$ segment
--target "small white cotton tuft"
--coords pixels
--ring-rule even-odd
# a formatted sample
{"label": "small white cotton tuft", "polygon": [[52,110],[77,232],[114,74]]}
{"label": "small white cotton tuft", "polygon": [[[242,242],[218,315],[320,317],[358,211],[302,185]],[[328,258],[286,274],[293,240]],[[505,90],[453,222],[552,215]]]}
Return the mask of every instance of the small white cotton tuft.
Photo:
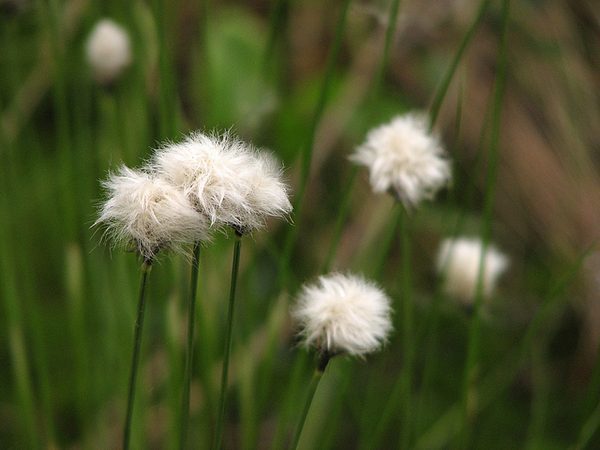
{"label": "small white cotton tuft", "polygon": [[[438,272],[444,275],[444,288],[446,293],[467,305],[472,304],[476,294],[480,265],[480,261],[483,245],[480,239],[463,237],[454,239],[447,239],[442,242],[438,253],[437,262]],[[486,251],[483,263],[483,274],[482,283],[483,295],[487,297],[491,296],[496,287],[498,279],[508,267],[509,262],[507,257],[491,245],[487,245]]]}
{"label": "small white cotton tuft", "polygon": [[92,69],[94,76],[99,83],[104,84],[112,83],[131,63],[131,49],[129,36],[125,29],[110,19],[102,19],[95,26],[91,32],[86,43],[86,54],[87,60]]}
{"label": "small white cotton tuft", "polygon": [[427,122],[424,116],[413,114],[408,114],[401,116],[397,116],[393,120],[370,131],[365,141],[350,158],[354,162],[369,169],[371,186],[375,193],[390,192],[407,207],[414,207],[424,200],[433,198],[437,191],[449,183],[451,179],[451,167],[439,140],[428,131]]}
{"label": "small white cotton tuft", "polygon": [[330,353],[345,353],[360,357],[377,350],[385,343],[392,329],[390,301],[386,294],[373,283],[357,276],[335,273],[319,277],[316,283],[310,284],[304,286],[292,311],[292,315],[299,328],[305,344]]}
{"label": "small white cotton tuft", "polygon": [[267,217],[284,217],[290,213],[292,209],[287,193],[287,187],[282,178],[282,168],[278,161],[270,154],[256,149],[250,145],[228,134],[219,136],[196,133],[191,135],[183,142],[166,146],[158,150],[152,164],[156,172],[183,190],[189,197],[198,209],[210,219],[211,224],[219,226],[226,225],[231,226],[243,232],[251,231],[263,227]]}
{"label": "small white cotton tuft", "polygon": [[99,217],[95,225],[102,224],[106,226],[106,235],[114,241],[116,245],[126,245],[133,243],[140,254],[146,259],[152,259],[159,250],[181,250],[185,245],[209,239],[209,225],[207,219],[195,210],[185,195],[169,183],[145,172],[133,170],[123,166],[116,173],[112,174],[103,184],[107,194],[107,199],[102,205]]}

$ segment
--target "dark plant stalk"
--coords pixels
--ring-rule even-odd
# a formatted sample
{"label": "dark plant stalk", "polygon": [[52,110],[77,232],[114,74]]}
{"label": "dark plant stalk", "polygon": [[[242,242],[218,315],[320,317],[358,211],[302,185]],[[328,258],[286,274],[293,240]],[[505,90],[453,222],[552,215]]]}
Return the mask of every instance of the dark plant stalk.
{"label": "dark plant stalk", "polygon": [[194,340],[195,310],[197,291],[200,251],[201,244],[199,241],[194,244],[189,293],[188,306],[188,323],[187,338],[186,359],[184,381],[182,397],[182,404],[180,428],[180,449],[184,449],[186,446],[189,421],[189,402],[190,390],[193,368]]}
{"label": "dark plant stalk", "polygon": [[385,72],[389,61],[389,57],[393,39],[395,34],[400,1],[401,0],[391,0],[388,18],[388,25],[386,30],[383,54],[378,69],[375,80],[375,87],[373,92],[376,96],[381,88]]}
{"label": "dark plant stalk", "polygon": [[[10,358],[10,365],[14,379],[14,393],[21,415],[20,419],[23,425],[22,431],[26,436],[25,442],[33,448],[42,448],[37,431],[35,416],[36,405],[30,366],[27,355],[27,349],[21,310],[21,304],[13,269],[12,261],[4,250],[0,255],[0,270],[3,276],[3,280],[0,284],[0,293],[3,297],[2,306],[2,313],[6,316],[8,328],[7,335]],[[0,222],[0,237],[3,245],[10,241],[10,237],[4,233],[4,218]],[[3,212],[10,211],[2,207]]]}
{"label": "dark plant stalk", "polygon": [[410,441],[413,410],[411,401],[412,381],[412,373],[414,349],[413,303],[411,297],[411,267],[409,221],[407,210],[400,204],[395,206],[393,221],[388,234],[383,238],[385,252],[380,255],[379,263],[375,265],[374,278],[380,279],[383,274],[384,264],[395,235],[396,231],[400,232],[401,257],[400,291],[402,315],[403,351],[403,363],[402,372],[384,406],[381,416],[369,438],[366,442],[362,443],[360,448],[377,448],[383,435],[393,416],[399,402],[400,404],[402,431],[398,448],[408,448]]}
{"label": "dark plant stalk", "polygon": [[403,385],[399,378],[398,381],[395,383],[391,392],[387,398],[379,419],[372,433],[369,433],[368,438],[365,442],[362,442],[359,448],[362,450],[367,450],[381,448],[381,441],[387,428],[395,414],[397,405],[401,400]]}
{"label": "dark plant stalk", "polygon": [[600,425],[600,401],[597,406],[592,413],[585,422],[579,434],[577,442],[571,449],[574,450],[582,450],[588,447],[589,442],[593,437],[596,433]]}
{"label": "dark plant stalk", "polygon": [[401,379],[402,391],[401,419],[402,421],[400,443],[400,448],[405,449],[409,448],[410,442],[412,417],[413,413],[411,398],[412,394],[412,374],[414,349],[413,322],[413,302],[411,296],[411,265],[409,219],[406,211],[402,210],[399,216],[399,220],[401,240],[401,272],[400,287],[402,311],[403,353],[403,363]]}
{"label": "dark plant stalk", "polygon": [[[340,204],[341,205],[335,226],[331,245],[325,260],[323,267],[322,272],[328,272],[335,256],[341,238],[343,225],[345,224],[350,210],[351,201],[356,182],[358,167],[353,165],[344,195]],[[390,51],[395,33],[400,0],[392,0],[390,7],[382,57],[377,70],[371,92],[371,97],[376,98],[381,89],[385,72],[389,62]]]}
{"label": "dark plant stalk", "polygon": [[289,425],[295,418],[293,415],[296,403],[297,392],[303,379],[303,375],[308,364],[308,354],[305,352],[299,352],[292,366],[288,384],[289,388],[287,390],[281,406],[276,428],[273,434],[273,438],[270,448],[272,450],[278,450],[284,447],[285,442]]}
{"label": "dark plant stalk", "polygon": [[544,434],[547,424],[549,407],[550,387],[548,374],[549,370],[546,360],[549,337],[553,328],[551,321],[547,326],[546,333],[540,335],[533,346],[531,353],[532,393],[530,416],[531,416],[528,431],[527,443],[525,447],[532,450],[544,448]]}
{"label": "dark plant stalk", "polygon": [[592,373],[592,377],[587,390],[586,401],[584,410],[587,412],[593,407],[582,427],[579,433],[576,444],[570,448],[573,450],[581,450],[588,447],[589,442],[594,436],[600,426],[600,391],[600,349],[598,349],[595,366]]}
{"label": "dark plant stalk", "polygon": [[336,220],[330,246],[321,270],[321,273],[325,273],[329,272],[341,240],[343,228],[346,223],[350,209],[352,195],[357,178],[358,168],[355,166],[352,166],[347,188],[344,192]]}
{"label": "dark plant stalk", "polygon": [[148,275],[152,266],[152,260],[145,259],[141,267],[141,276],[137,314],[134,330],[134,347],[131,366],[127,408],[125,425],[123,435],[123,450],[129,450],[131,427],[135,395],[138,369],[139,365],[142,336],[145,309],[146,291]]}
{"label": "dark plant stalk", "polygon": [[213,446],[213,450],[217,450],[221,448],[223,427],[225,412],[226,395],[228,382],[228,374],[232,337],[234,310],[235,297],[239,267],[241,243],[242,235],[237,229],[235,233],[236,237],[234,249],[228,308],[227,325],[225,340],[221,381],[221,386],[216,427]]}
{"label": "dark plant stalk", "polygon": [[301,172],[299,184],[294,204],[294,213],[296,226],[290,228],[284,244],[283,254],[281,258],[280,269],[281,276],[279,281],[281,287],[286,286],[289,277],[290,263],[301,219],[303,201],[310,172],[314,142],[318,126],[321,120],[332,83],[337,59],[340,50],[348,13],[349,7],[351,0],[344,0],[341,8],[336,27],[333,44],[329,54],[326,68],[317,103],[312,119],[308,136],[303,148],[301,156]]}
{"label": "dark plant stalk", "polygon": [[[430,130],[434,128],[439,112],[440,108],[447,94],[449,86],[455,75],[459,64],[463,56],[466,49],[472,40],[477,29],[491,0],[482,0],[478,10],[467,32],[464,36],[446,72],[442,81],[436,90],[433,100],[429,109],[429,126]],[[373,433],[368,441],[368,448],[375,448],[383,435],[391,419],[394,408],[397,402],[401,400],[403,378],[399,378],[384,408],[381,418],[378,422]],[[378,278],[381,273],[388,250],[384,251],[379,264],[374,265],[381,268],[375,270],[375,277]],[[384,249],[389,249],[393,240],[393,234],[389,234],[390,238],[385,240]],[[390,232],[393,233],[397,225],[394,225]],[[432,327],[435,331],[436,326]]]}
{"label": "dark plant stalk", "polygon": [[[55,442],[54,418],[50,412],[52,408],[47,359],[45,355],[46,343],[43,339],[43,330],[40,311],[38,305],[30,301],[36,297],[28,288],[34,284],[23,279],[20,285],[17,273],[27,274],[27,270],[22,270],[23,267],[29,267],[30,261],[19,258],[24,256],[25,252],[15,250],[14,245],[20,245],[14,238],[18,233],[14,232],[17,224],[14,206],[22,197],[17,196],[21,189],[10,189],[18,186],[17,179],[16,162],[12,157],[14,149],[5,132],[0,126],[0,148],[6,151],[0,157],[0,189],[5,195],[0,196],[0,272],[2,279],[0,286],[0,311],[5,321],[8,352],[10,359],[8,366],[12,369],[15,396],[23,425],[23,433],[28,439],[24,441],[32,448],[51,447]],[[32,336],[31,349],[34,357],[32,365],[29,361],[29,353],[26,323],[23,317],[23,310],[33,320],[30,329]],[[36,373],[39,384],[39,404],[36,404],[35,385],[32,373]],[[36,420],[42,415],[45,437],[40,431]]]}
{"label": "dark plant stalk", "polygon": [[[425,342],[424,361],[419,379],[420,389],[419,398],[414,415],[414,422],[417,433],[421,433],[422,413],[426,394],[432,380],[436,365],[438,348],[438,336],[440,316],[440,310],[443,298],[443,289],[446,279],[445,275],[448,257],[440,264],[440,275],[434,291],[432,304],[428,312],[423,338]],[[459,137],[461,133],[463,98],[463,90],[461,85],[461,92],[460,99],[456,106],[454,130],[454,142],[451,148],[456,149],[459,144]],[[456,213],[456,220],[449,233],[445,233],[452,237],[456,237],[462,229],[466,214],[464,210]],[[455,190],[450,190],[450,203],[456,205],[456,209],[461,209],[457,201]],[[467,198],[471,198],[475,187],[474,183],[468,183]],[[453,171],[455,184],[456,182],[456,162]],[[485,118],[489,117],[490,108],[487,108]],[[484,117],[484,130],[487,121]],[[474,167],[479,167],[476,160]],[[483,130],[482,137],[486,134]]]}
{"label": "dark plant stalk", "polygon": [[510,0],[503,0],[502,7],[502,25],[498,58],[499,66],[494,88],[488,171],[487,173],[484,206],[484,218],[482,228],[482,247],[479,264],[479,272],[473,314],[469,327],[467,358],[464,371],[462,393],[462,425],[460,437],[458,443],[459,448],[467,448],[469,439],[472,416],[470,410],[471,400],[475,398],[474,392],[477,382],[477,362],[479,358],[480,334],[481,321],[480,312],[483,301],[483,274],[485,270],[485,258],[490,238],[499,154],[500,128],[501,123],[502,101],[504,94],[508,61],[507,56],[507,39],[510,8]]}
{"label": "dark plant stalk", "polygon": [[70,131],[71,127],[68,101],[67,96],[67,86],[65,69],[66,54],[63,42],[64,36],[61,27],[62,20],[60,2],[53,0],[48,2],[38,2],[39,6],[40,18],[47,32],[52,53],[53,89],[53,105],[55,112],[57,136],[57,147],[60,151],[59,160],[65,176],[60,178],[61,197],[64,201],[63,208],[65,233],[69,241],[77,239],[78,229],[73,225],[80,222],[76,219],[79,214],[76,196],[74,190],[69,187],[76,185],[76,178],[74,172],[74,157],[72,151],[72,139]]}
{"label": "dark plant stalk", "polygon": [[273,5],[271,9],[269,20],[269,33],[262,63],[264,72],[267,73],[271,64],[277,43],[281,40],[281,34],[285,27],[287,20],[289,5],[290,0],[273,0]]}
{"label": "dark plant stalk", "polygon": [[[474,412],[481,412],[495,401],[504,391],[510,387],[515,377],[530,354],[531,348],[536,338],[546,325],[551,317],[555,317],[560,314],[559,309],[564,306],[565,300],[564,296],[565,292],[581,269],[585,260],[592,252],[595,247],[595,243],[582,253],[579,257],[549,289],[542,304],[527,328],[518,345],[513,346],[506,356],[486,377],[480,384],[479,395],[479,400],[474,406]],[[418,440],[414,445],[414,449],[449,448],[449,440],[460,432],[461,407],[460,403],[456,403],[445,412]]]}
{"label": "dark plant stalk", "polygon": [[169,31],[172,21],[171,8],[168,8],[166,3],[160,0],[156,0],[153,2],[157,20],[157,35],[159,47],[158,62],[158,67],[160,76],[159,81],[159,129],[161,138],[173,138],[176,132],[177,126],[177,102],[176,87],[173,79],[173,75],[171,56],[171,52],[169,46]]}
{"label": "dark plant stalk", "polygon": [[490,0],[482,0],[474,18],[462,39],[460,44],[445,75],[444,76],[438,89],[436,89],[436,94],[429,109],[430,113],[430,122],[431,128],[435,123],[442,104],[448,90],[450,84],[458,67],[458,65],[468,45],[471,41],[490,3]]}
{"label": "dark plant stalk", "polygon": [[324,372],[329,362],[331,355],[326,351],[320,353],[317,367],[313,373],[307,393],[305,401],[293,439],[290,449],[294,450],[297,449],[307,417],[317,388]]}
{"label": "dark plant stalk", "polygon": [[401,208],[396,208],[395,203],[392,212],[392,218],[386,228],[382,232],[380,236],[380,250],[374,257],[374,262],[372,263],[370,272],[372,277],[377,280],[381,279],[384,273],[388,256],[389,255],[397,233],[399,229],[402,218],[400,216],[404,213]]}

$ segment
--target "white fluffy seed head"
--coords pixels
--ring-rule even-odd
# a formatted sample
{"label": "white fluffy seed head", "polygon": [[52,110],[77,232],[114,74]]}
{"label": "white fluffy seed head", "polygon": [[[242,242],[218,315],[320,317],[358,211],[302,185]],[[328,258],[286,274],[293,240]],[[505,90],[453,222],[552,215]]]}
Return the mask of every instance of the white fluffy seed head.
{"label": "white fluffy seed head", "polygon": [[100,83],[104,84],[113,82],[131,62],[131,49],[129,36],[125,29],[110,19],[102,19],[95,25],[88,38],[86,45],[86,57],[96,79]]}
{"label": "white fluffy seed head", "polygon": [[320,351],[327,351],[331,353],[345,353],[360,357],[377,350],[385,343],[392,329],[390,300],[380,288],[361,277],[336,273],[319,277],[315,283],[304,286],[292,311],[292,316],[300,329],[300,333],[306,346],[314,346]]}
{"label": "white fluffy seed head", "polygon": [[245,232],[264,227],[267,216],[283,217],[289,214],[292,208],[287,195],[287,187],[282,178],[282,167],[271,154],[261,151],[227,133],[220,136],[194,133],[181,143],[169,145],[157,151],[153,161],[154,171],[180,188],[191,198],[197,209],[207,216],[213,225],[228,225]]}
{"label": "white fluffy seed head", "polygon": [[449,183],[451,178],[451,168],[439,140],[428,131],[427,121],[424,116],[412,113],[396,117],[390,122],[369,131],[365,142],[359,146],[350,158],[354,162],[368,168],[370,173],[370,182],[375,193],[390,192],[407,207],[415,207],[423,200],[433,198],[438,190]]}
{"label": "white fluffy seed head", "polygon": [[[483,248],[483,243],[479,238],[463,238],[447,239],[442,242],[439,249],[437,260],[437,269],[444,277],[444,288],[447,294],[467,305],[472,304],[476,295],[480,264],[480,260]],[[491,296],[496,287],[498,279],[507,268],[509,263],[508,258],[492,245],[487,245],[483,263],[482,288],[484,297]]]}
{"label": "white fluffy seed head", "polygon": [[146,259],[152,259],[159,250],[182,250],[185,245],[200,241],[210,240],[208,220],[195,210],[186,196],[171,184],[146,172],[136,171],[123,166],[115,173],[110,175],[103,185],[107,193],[107,199],[102,205],[99,218],[94,225],[103,224],[106,228],[106,236],[112,239],[116,245],[126,245],[133,244],[139,253]]}

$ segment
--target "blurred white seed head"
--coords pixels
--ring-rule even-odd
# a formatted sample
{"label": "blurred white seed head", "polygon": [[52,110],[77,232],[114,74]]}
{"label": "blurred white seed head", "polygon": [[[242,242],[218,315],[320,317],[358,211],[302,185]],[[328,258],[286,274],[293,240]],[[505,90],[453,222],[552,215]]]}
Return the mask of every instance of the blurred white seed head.
{"label": "blurred white seed head", "polygon": [[228,225],[245,232],[264,227],[267,216],[283,217],[291,213],[292,207],[288,199],[286,184],[282,181],[282,166],[271,154],[257,150],[250,145],[226,133],[220,136],[194,133],[181,143],[169,145],[157,151],[153,161],[154,170],[163,177],[182,189],[200,211],[210,219],[212,225]]}
{"label": "blurred white seed head", "polygon": [[123,166],[115,173],[110,175],[103,185],[107,193],[107,199],[102,206],[95,225],[101,224],[106,227],[106,236],[114,241],[115,245],[128,245],[132,242],[140,254],[147,259],[152,259],[159,250],[182,250],[184,245],[200,241],[204,241],[210,238],[208,220],[194,209],[187,197],[179,190],[169,183],[146,172],[133,170]]}
{"label": "blurred white seed head", "polygon": [[[442,242],[439,249],[437,260],[437,269],[444,277],[444,288],[446,293],[467,305],[472,304],[476,295],[480,264],[480,260],[483,248],[483,244],[480,239],[462,237],[454,239],[447,239]],[[499,278],[508,267],[509,263],[508,258],[493,246],[488,244],[484,257],[483,266],[482,288],[484,297],[489,297],[494,292]]]}
{"label": "blurred white seed head", "polygon": [[306,345],[315,347],[319,350],[334,353],[345,353],[360,357],[377,350],[385,343],[392,329],[390,300],[383,291],[374,284],[358,276],[335,273],[319,277],[316,283],[304,285],[291,315],[300,329],[300,333]]}
{"label": "blurred white seed head", "polygon": [[88,38],[86,45],[86,57],[96,79],[100,83],[105,84],[113,82],[131,62],[131,49],[129,36],[125,29],[110,19],[102,19],[95,25]]}
{"label": "blurred white seed head", "polygon": [[439,140],[428,131],[427,121],[425,117],[417,114],[407,114],[402,116],[397,116],[390,122],[375,128],[368,133],[365,142],[356,149],[354,154],[350,157],[352,161],[369,169],[371,186],[375,193],[390,192],[407,207],[415,207],[423,200],[433,198],[437,191],[451,181],[451,167]]}

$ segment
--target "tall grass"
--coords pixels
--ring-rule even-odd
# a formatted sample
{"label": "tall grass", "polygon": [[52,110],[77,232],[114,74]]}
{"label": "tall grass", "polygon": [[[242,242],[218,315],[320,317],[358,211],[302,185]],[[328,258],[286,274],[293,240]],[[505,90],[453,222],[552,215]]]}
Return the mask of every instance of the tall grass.
{"label": "tall grass", "polygon": [[[138,2],[34,1],[22,13],[0,14],[0,353],[6,362],[0,369],[0,441],[5,448],[120,448],[125,427],[132,448],[375,448],[521,448],[597,448],[599,369],[585,382],[591,362],[574,355],[581,327],[569,300],[585,296],[579,276],[584,267],[582,245],[564,252],[564,240],[541,238],[536,211],[520,211],[503,168],[504,137],[520,126],[502,113],[502,106],[522,96],[537,124],[551,136],[541,113],[517,84],[516,64],[529,64],[527,50],[553,68],[557,41],[540,38],[524,25],[540,26],[526,6],[508,0],[478,2],[464,22],[446,12],[447,31],[434,36],[433,14],[428,29],[407,2],[261,2]],[[270,148],[286,163],[296,206],[291,223],[269,223],[269,233],[258,232],[244,241],[244,258],[233,261],[241,300],[232,308],[227,301],[228,272],[231,268],[231,243],[222,235],[203,251],[197,283],[186,261],[168,257],[157,262],[145,298],[144,346],[137,339],[137,389],[128,388],[138,271],[135,255],[105,248],[99,232],[91,229],[101,195],[98,180],[122,162],[136,166],[142,163],[153,146],[191,130],[211,128],[236,129],[248,139]],[[307,354],[298,347],[287,313],[300,283],[318,273],[354,268],[374,278],[396,299],[395,334],[384,351],[365,362],[337,358],[328,367],[305,422],[301,440],[294,434],[313,367]],[[459,174],[449,192],[410,216],[370,193],[364,172],[351,166],[346,157],[373,125],[407,109],[423,109],[429,99],[429,118],[450,150]],[[490,306],[479,296],[470,318],[445,297],[432,267],[438,240],[460,232],[479,233],[485,242],[497,241],[512,255],[513,267]],[[83,46],[91,26],[103,16],[111,16],[132,33],[134,63],[112,87],[96,86],[85,63]],[[365,67],[352,65],[363,46],[373,42],[376,55],[365,95],[347,123],[337,122],[344,82],[359,78]],[[481,132],[473,120],[474,73],[490,71],[494,89],[483,122],[480,154],[473,160],[464,149],[474,147],[467,137]],[[482,64],[479,58],[490,42],[499,43]],[[321,155],[320,133],[334,142]],[[496,214],[514,201],[515,215]],[[190,302],[198,285],[198,303]]]}
{"label": "tall grass", "polygon": [[479,264],[479,270],[473,312],[469,326],[467,354],[464,372],[462,398],[462,410],[463,422],[458,448],[466,448],[469,444],[471,425],[473,418],[470,411],[477,397],[478,363],[480,348],[480,330],[481,313],[483,302],[483,290],[485,267],[485,257],[491,238],[499,156],[500,134],[502,108],[507,72],[507,55],[510,0],[503,0],[502,5],[502,14],[498,56],[498,70],[494,87],[491,123],[491,130],[489,155],[487,165],[483,218],[481,235],[482,247]]}
{"label": "tall grass", "polygon": [[143,261],[140,271],[140,282],[138,306],[138,310],[134,328],[134,345],[133,349],[129,383],[126,416],[122,442],[124,450],[130,448],[130,438],[137,385],[137,376],[141,355],[141,349],[146,303],[147,281],[152,265],[152,261]]}

